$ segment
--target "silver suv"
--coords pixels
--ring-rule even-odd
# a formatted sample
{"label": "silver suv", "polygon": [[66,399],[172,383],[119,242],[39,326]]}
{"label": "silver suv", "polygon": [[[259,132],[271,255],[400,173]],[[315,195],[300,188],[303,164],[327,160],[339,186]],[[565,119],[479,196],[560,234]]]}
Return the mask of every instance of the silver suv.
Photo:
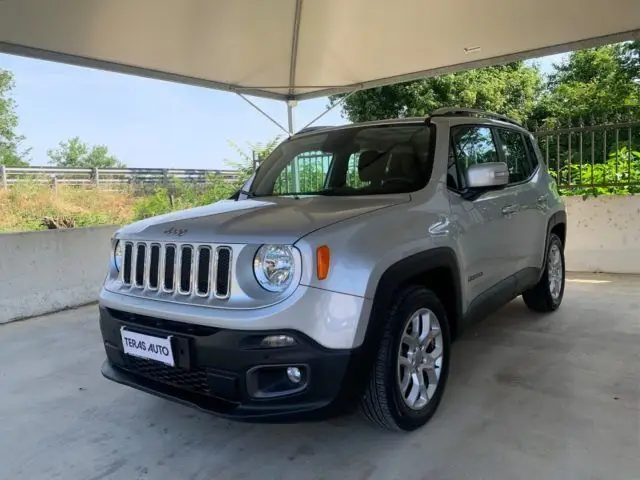
{"label": "silver suv", "polygon": [[451,357],[450,345],[470,322],[480,319],[521,294],[531,310],[548,313],[560,307],[564,290],[565,209],[533,136],[508,118],[476,110],[444,109],[424,118],[371,122],[338,127],[316,127],[298,133],[280,144],[233,199],[141,221],[120,229],[113,237],[113,256],[100,298],[100,325],[107,357],[101,372],[111,380],[229,418],[251,421],[288,421],[331,416],[359,406],[366,417],[383,427],[410,431],[426,423],[437,408],[445,389]]}

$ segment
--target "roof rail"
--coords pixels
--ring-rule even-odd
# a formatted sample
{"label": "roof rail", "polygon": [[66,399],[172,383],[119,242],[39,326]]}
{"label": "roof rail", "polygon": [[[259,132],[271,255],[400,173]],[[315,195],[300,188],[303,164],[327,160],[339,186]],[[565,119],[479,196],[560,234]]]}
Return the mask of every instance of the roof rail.
{"label": "roof rail", "polygon": [[304,128],[299,131],[295,132],[294,135],[300,135],[298,134],[308,133],[317,130],[321,129],[328,128],[328,126],[311,126]]}
{"label": "roof rail", "polygon": [[466,116],[475,116],[499,120],[513,124],[522,127],[520,123],[509,117],[493,112],[470,108],[454,107],[442,107],[432,112],[430,116],[432,117],[437,116],[453,116],[457,115]]}

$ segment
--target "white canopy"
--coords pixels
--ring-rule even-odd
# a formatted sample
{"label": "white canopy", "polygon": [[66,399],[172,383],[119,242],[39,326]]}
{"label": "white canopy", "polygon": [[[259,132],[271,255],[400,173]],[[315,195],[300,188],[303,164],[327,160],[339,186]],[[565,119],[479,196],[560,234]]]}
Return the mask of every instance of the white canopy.
{"label": "white canopy", "polygon": [[282,100],[305,99],[514,60],[528,58],[640,37],[640,0],[222,0],[0,0],[0,51]]}

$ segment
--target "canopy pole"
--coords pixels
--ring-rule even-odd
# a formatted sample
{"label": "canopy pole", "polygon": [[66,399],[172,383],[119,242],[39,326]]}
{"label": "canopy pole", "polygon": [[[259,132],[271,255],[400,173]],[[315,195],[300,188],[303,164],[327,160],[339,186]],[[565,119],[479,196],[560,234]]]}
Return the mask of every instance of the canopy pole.
{"label": "canopy pole", "polygon": [[287,110],[288,126],[289,134],[293,136],[295,129],[295,112],[294,110],[297,105],[297,101],[293,100],[287,100]]}
{"label": "canopy pole", "polygon": [[289,68],[289,97],[287,101],[287,113],[289,134],[293,136],[295,129],[294,109],[297,105],[297,102],[294,98],[297,60],[302,7],[303,0],[296,0],[294,16],[293,33],[291,45],[291,52]]}
{"label": "canopy pole", "polygon": [[310,126],[325,115],[331,111],[336,107],[340,105],[348,98],[353,94],[361,89],[357,89],[352,91],[346,95],[342,97],[336,102],[332,105],[327,108],[321,113],[314,118],[301,129],[302,130]]}
{"label": "canopy pole", "polygon": [[[297,105],[297,101],[293,100],[287,100],[287,113],[289,133],[290,136],[293,136],[295,127],[295,121],[294,110]],[[296,193],[300,192],[300,187],[299,174],[297,166],[298,158],[291,162],[291,169],[293,180],[293,189]]]}
{"label": "canopy pole", "polygon": [[291,122],[289,126],[289,131],[284,127],[277,121],[267,113],[246,97],[244,94],[236,92],[238,96],[239,96],[268,119],[282,130],[289,135],[292,135],[291,128]]}

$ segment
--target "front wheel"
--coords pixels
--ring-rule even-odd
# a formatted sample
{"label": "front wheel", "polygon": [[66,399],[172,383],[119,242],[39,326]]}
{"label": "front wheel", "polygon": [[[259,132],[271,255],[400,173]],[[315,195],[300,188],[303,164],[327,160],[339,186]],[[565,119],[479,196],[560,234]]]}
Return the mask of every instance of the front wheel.
{"label": "front wheel", "polygon": [[443,394],[448,375],[450,351],[450,333],[445,309],[435,294],[424,287],[410,285],[400,293],[388,312],[376,358],[365,392],[361,400],[361,410],[365,417],[376,425],[389,429],[411,431],[425,424],[435,413]]}
{"label": "front wheel", "polygon": [[531,289],[524,292],[522,296],[525,303],[531,310],[538,312],[550,312],[556,310],[561,304],[563,297],[565,285],[565,262],[562,241],[556,234],[552,233],[549,239],[546,256],[547,260],[542,277],[536,286]]}

